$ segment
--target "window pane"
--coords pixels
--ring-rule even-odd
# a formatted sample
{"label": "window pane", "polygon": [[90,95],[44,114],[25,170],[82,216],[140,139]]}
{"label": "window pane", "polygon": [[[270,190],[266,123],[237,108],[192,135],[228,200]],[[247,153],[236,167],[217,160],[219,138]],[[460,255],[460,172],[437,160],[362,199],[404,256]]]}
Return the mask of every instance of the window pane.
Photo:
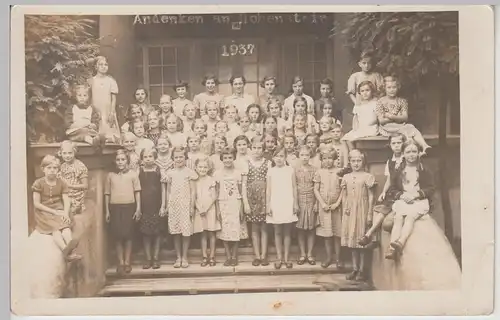
{"label": "window pane", "polygon": [[159,47],[151,47],[148,49],[149,65],[161,65],[161,48]]}
{"label": "window pane", "polygon": [[179,79],[176,80],[188,81],[190,78],[190,55],[189,48],[187,47],[178,47],[177,50],[177,57],[178,75]]}
{"label": "window pane", "polygon": [[315,63],[314,66],[314,80],[321,80],[325,78],[326,78],[326,63]]}
{"label": "window pane", "polygon": [[136,60],[136,64],[138,65],[142,65],[143,63],[143,48],[141,47],[136,47],[136,56],[135,54]]}
{"label": "window pane", "polygon": [[201,51],[202,60],[202,64],[205,66],[216,66],[218,62],[218,45],[214,44],[204,44],[202,47],[202,53]]}
{"label": "window pane", "polygon": [[316,42],[314,46],[314,60],[317,61],[326,61],[326,43],[324,42]]}
{"label": "window pane", "polygon": [[256,100],[258,96],[258,87],[257,83],[247,83],[245,87],[245,93],[252,95]]}
{"label": "window pane", "polygon": [[167,67],[163,67],[163,84],[167,84],[172,85],[176,83],[177,79],[177,71],[175,66],[169,66]]}
{"label": "window pane", "polygon": [[162,82],[162,72],[161,67],[149,67],[149,83],[152,84],[161,84]]}
{"label": "window pane", "polygon": [[165,65],[175,65],[176,63],[175,48],[173,47],[163,47],[163,59],[162,64]]}
{"label": "window pane", "polygon": [[298,46],[294,45],[287,44],[283,46],[282,51],[283,62],[282,69],[283,73],[282,78],[280,82],[286,83],[287,84],[291,83],[292,78],[298,73],[297,63],[298,59],[297,53],[297,47]]}
{"label": "window pane", "polygon": [[[258,56],[259,52],[258,49],[257,44],[249,42],[250,43],[243,43],[244,47],[242,50],[247,52],[247,55],[243,56],[244,57],[243,59],[244,63],[256,63],[258,60]],[[253,50],[252,48],[253,45]]]}
{"label": "window pane", "polygon": [[309,81],[314,80],[313,67],[314,65],[311,63],[309,63],[301,61],[299,67],[299,75],[304,78],[305,82]]}
{"label": "window pane", "polygon": [[143,78],[143,68],[144,67],[140,66],[136,68],[136,73],[137,71],[136,77],[139,81],[139,83],[143,83],[145,82]]}
{"label": "window pane", "polygon": [[176,93],[173,88],[172,86],[163,86],[163,94],[167,94],[171,96],[172,98],[173,99],[177,97]]}
{"label": "window pane", "polygon": [[304,93],[310,96],[314,99],[315,97],[313,90],[314,84],[311,82],[307,82],[306,80],[306,83],[304,85]]}
{"label": "window pane", "polygon": [[225,96],[228,96],[232,94],[231,86],[228,84],[220,84],[219,87],[219,93]]}
{"label": "window pane", "polygon": [[245,76],[247,82],[253,82],[258,81],[258,65],[256,64],[247,64],[243,66],[243,70],[244,78]]}
{"label": "window pane", "polygon": [[309,62],[313,61],[313,56],[312,54],[313,48],[312,44],[299,44],[299,55],[300,63]]}
{"label": "window pane", "polygon": [[228,83],[229,80],[232,75],[233,72],[232,67],[230,64],[221,64],[219,67],[219,81],[222,83]]}
{"label": "window pane", "polygon": [[162,87],[160,86],[150,86],[150,103],[155,104],[159,104],[159,101],[162,94]]}

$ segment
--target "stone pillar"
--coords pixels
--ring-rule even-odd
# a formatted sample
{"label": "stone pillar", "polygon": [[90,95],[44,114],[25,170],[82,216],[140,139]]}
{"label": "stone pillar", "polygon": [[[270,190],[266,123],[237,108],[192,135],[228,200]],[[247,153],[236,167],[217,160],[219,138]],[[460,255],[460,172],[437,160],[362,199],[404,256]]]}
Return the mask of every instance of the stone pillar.
{"label": "stone pillar", "polygon": [[[59,250],[53,242],[50,235],[41,235],[34,231],[30,236],[30,249],[47,256],[39,268],[30,269],[42,273],[46,270],[57,270],[57,272],[47,273],[46,276],[51,278],[56,285],[50,285],[50,281],[41,282],[38,276],[32,278],[32,295],[39,297],[53,297],[60,295],[75,297],[92,297],[104,286],[107,263],[106,223],[104,217],[104,182],[113,160],[114,152],[118,146],[108,146],[104,149],[102,154],[96,155],[91,146],[80,144],[78,148],[77,158],[83,162],[88,168],[88,181],[89,187],[85,200],[85,210],[80,214],[74,217],[73,237],[80,239],[76,252],[84,256],[82,260],[68,266],[63,260]],[[58,151],[59,143],[47,145],[32,145],[29,165],[35,168],[35,179],[42,176],[39,165],[43,157],[48,154],[54,154]],[[29,187],[34,181],[28,181]]]}
{"label": "stone pillar", "polygon": [[133,16],[123,15],[101,15],[99,23],[99,34],[101,38],[101,54],[107,57],[109,62],[109,73],[114,77],[118,84],[119,92],[117,99],[117,109],[118,120],[120,124],[124,123],[124,116],[128,107],[134,100],[134,92],[139,83],[139,76],[137,73],[137,64],[135,40],[135,35],[133,23]]}

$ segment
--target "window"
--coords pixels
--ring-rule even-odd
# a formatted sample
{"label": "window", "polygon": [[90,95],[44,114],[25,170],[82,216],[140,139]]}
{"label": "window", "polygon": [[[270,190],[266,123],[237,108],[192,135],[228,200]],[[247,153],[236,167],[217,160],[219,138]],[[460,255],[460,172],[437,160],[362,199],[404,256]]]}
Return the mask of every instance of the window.
{"label": "window", "polygon": [[139,59],[138,64],[138,71],[143,75],[144,81],[144,85],[149,89],[150,95],[150,102],[157,105],[162,94],[167,94],[172,95],[175,99],[175,92],[172,87],[179,81],[184,81],[189,82],[190,78],[190,48],[186,46],[152,46],[150,47],[143,47],[139,54],[137,55]]}
{"label": "window", "polygon": [[260,77],[259,72],[259,47],[256,43],[253,54],[244,56],[240,55],[234,55],[224,56],[223,53],[225,43],[214,42],[216,43],[204,43],[201,45],[203,74],[211,73],[214,74],[218,77],[220,83],[219,88],[219,93],[226,95],[230,95],[232,91],[229,81],[232,75],[242,75],[246,78],[245,93],[251,94],[258,98],[259,92],[259,81]]}
{"label": "window", "polygon": [[294,42],[286,42],[281,44],[280,54],[281,70],[280,78],[284,81],[284,86],[287,91],[282,93],[288,93],[291,89],[291,82],[294,76],[301,76],[304,80],[304,93],[316,99],[319,95],[319,82],[327,76],[326,72],[327,68],[326,45],[326,41],[310,40],[307,39]]}

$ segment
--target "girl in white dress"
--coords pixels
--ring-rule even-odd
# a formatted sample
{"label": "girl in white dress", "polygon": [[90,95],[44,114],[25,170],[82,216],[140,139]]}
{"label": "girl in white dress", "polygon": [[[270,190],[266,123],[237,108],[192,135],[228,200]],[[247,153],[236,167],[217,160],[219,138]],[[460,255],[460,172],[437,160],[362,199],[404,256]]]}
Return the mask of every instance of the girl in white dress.
{"label": "girl in white dress", "polygon": [[289,259],[289,254],[291,243],[291,230],[293,223],[298,220],[298,204],[296,182],[293,167],[286,164],[286,152],[283,146],[278,146],[273,155],[273,160],[275,165],[268,170],[267,177],[266,209],[267,213],[266,222],[274,226],[275,243],[277,255],[277,260],[274,267],[279,270],[284,263],[287,268],[292,268],[293,264]]}
{"label": "girl in white dress", "polygon": [[432,180],[432,174],[420,163],[419,147],[415,141],[411,139],[403,145],[403,154],[404,160],[399,168],[391,178],[391,185],[388,192],[395,194],[395,201],[392,208],[395,213],[394,219],[394,223],[391,234],[391,240],[390,247],[386,255],[386,259],[397,259],[402,252],[407,240],[411,235],[416,220],[428,214],[430,209],[430,199],[434,193],[434,186]]}
{"label": "girl in white dress", "polygon": [[350,150],[354,149],[353,141],[361,138],[379,135],[378,134],[378,122],[377,115],[375,112],[377,100],[375,96],[375,87],[373,83],[369,81],[363,81],[358,86],[357,90],[361,98],[360,102],[354,106],[353,111],[354,116],[353,123],[353,129],[342,137],[341,141],[346,141]]}

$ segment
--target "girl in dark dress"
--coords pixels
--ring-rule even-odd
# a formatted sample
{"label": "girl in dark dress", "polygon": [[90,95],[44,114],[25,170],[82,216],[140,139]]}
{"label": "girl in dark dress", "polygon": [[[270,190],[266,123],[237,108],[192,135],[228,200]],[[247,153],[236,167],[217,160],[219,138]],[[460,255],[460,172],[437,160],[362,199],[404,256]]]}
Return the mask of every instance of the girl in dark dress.
{"label": "girl in dark dress", "polygon": [[[159,256],[161,238],[161,234],[166,224],[164,217],[166,213],[165,206],[165,186],[161,181],[161,173],[160,168],[156,165],[157,153],[154,148],[142,150],[141,155],[142,166],[139,173],[139,179],[142,187],[141,192],[141,210],[142,214],[140,222],[140,231],[143,235],[143,241],[146,259],[142,269],[147,269],[151,268],[156,269],[160,268],[158,256]],[[153,255],[151,255],[151,246],[153,243]]]}

